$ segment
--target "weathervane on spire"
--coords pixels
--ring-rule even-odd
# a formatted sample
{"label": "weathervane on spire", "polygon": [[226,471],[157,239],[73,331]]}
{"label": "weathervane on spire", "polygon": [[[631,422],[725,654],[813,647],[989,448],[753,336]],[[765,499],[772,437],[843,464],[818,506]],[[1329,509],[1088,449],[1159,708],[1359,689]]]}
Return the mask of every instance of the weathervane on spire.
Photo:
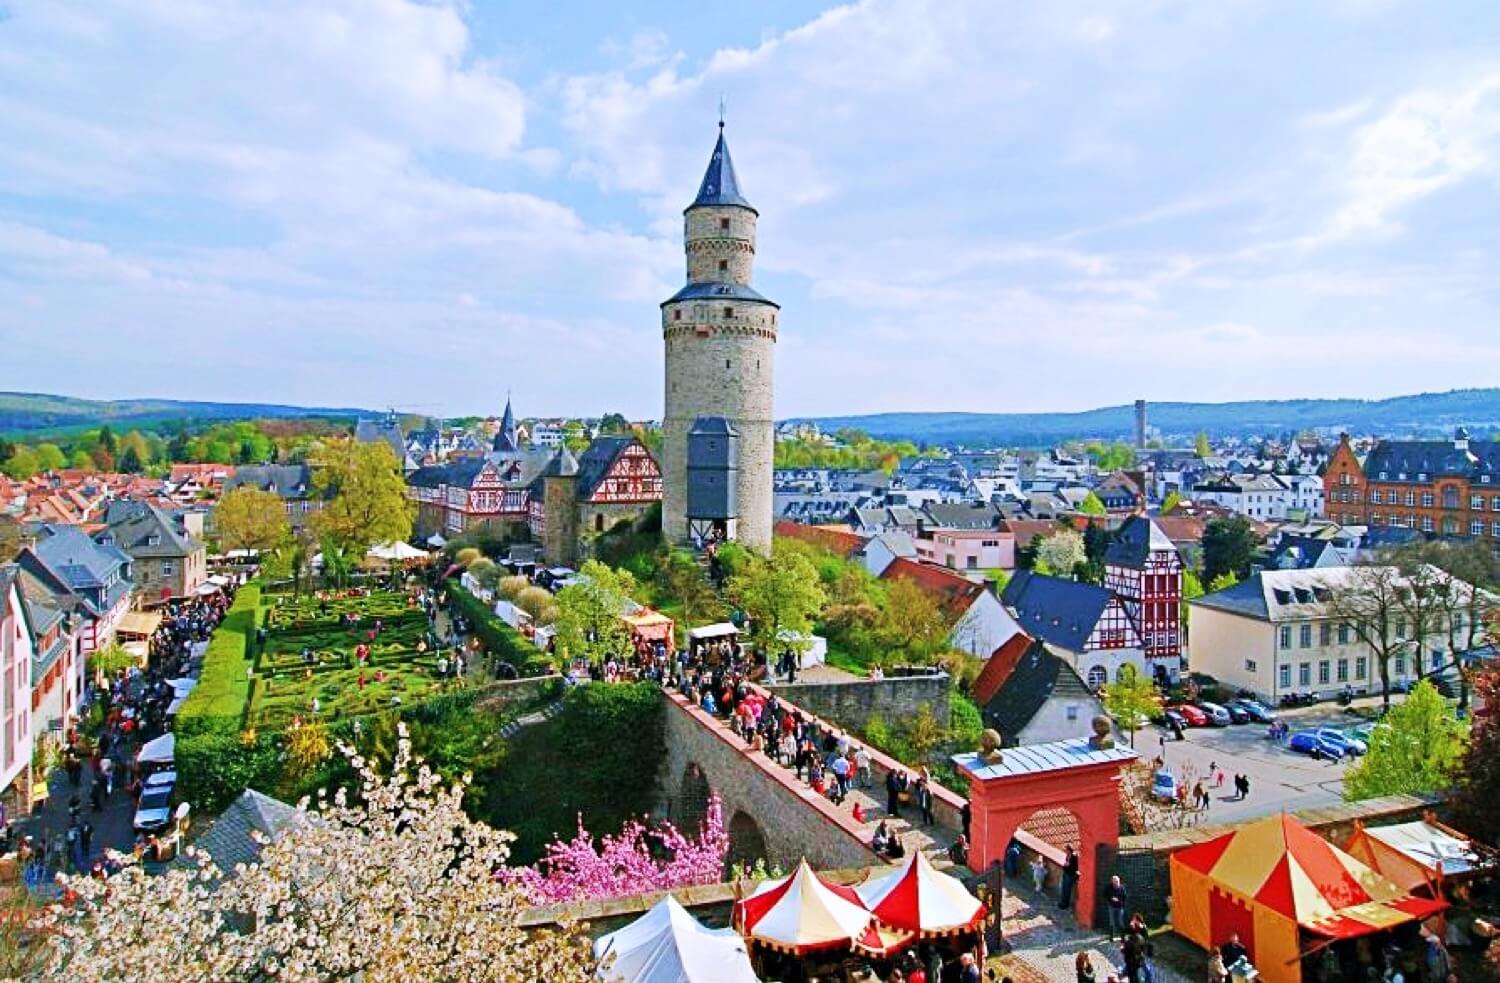
{"label": "weathervane on spire", "polygon": [[719,119],[718,124],[720,129],[723,129],[725,125],[726,107],[727,105],[725,96],[721,94],[719,102]]}

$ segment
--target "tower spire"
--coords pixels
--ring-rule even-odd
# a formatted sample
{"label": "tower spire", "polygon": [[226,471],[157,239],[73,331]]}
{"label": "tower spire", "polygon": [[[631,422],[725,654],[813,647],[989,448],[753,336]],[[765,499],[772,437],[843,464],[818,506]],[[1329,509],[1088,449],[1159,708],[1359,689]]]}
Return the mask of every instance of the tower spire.
{"label": "tower spire", "polygon": [[743,195],[739,185],[725,136],[724,106],[721,101],[718,138],[697,195],[689,208],[704,206],[735,206],[755,210]]}

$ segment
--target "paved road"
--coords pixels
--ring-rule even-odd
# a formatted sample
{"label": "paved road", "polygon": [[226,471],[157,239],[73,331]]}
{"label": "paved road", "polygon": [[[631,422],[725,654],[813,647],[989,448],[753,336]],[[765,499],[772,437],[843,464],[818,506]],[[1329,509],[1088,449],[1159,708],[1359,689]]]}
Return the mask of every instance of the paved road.
{"label": "paved road", "polygon": [[[1189,790],[1194,782],[1209,775],[1210,763],[1227,774],[1224,788],[1210,789],[1211,801],[1206,821],[1218,822],[1242,820],[1274,813],[1330,805],[1342,801],[1343,778],[1347,765],[1320,760],[1292,752],[1266,739],[1266,725],[1250,724],[1226,727],[1188,728],[1181,743],[1166,735],[1165,762],[1180,778],[1187,776]],[[1347,726],[1355,720],[1330,703],[1285,715],[1293,731],[1320,726]],[[1162,729],[1153,727],[1136,734],[1136,748],[1147,758],[1162,753]],[[1251,794],[1242,802],[1235,798],[1232,779],[1237,772],[1250,778]]]}

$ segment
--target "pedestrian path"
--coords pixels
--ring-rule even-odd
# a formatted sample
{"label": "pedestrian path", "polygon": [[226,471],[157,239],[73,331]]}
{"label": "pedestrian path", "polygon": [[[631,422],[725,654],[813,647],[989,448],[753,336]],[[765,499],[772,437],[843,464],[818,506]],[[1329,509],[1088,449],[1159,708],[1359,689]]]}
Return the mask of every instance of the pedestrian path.
{"label": "pedestrian path", "polygon": [[852,784],[844,806],[852,810],[854,801],[858,801],[865,815],[867,826],[872,836],[880,820],[886,819],[888,830],[899,836],[907,850],[919,850],[936,862],[947,862],[949,849],[956,838],[955,832],[936,824],[922,825],[919,811],[913,803],[902,807],[901,816],[891,817],[886,813],[886,797],[883,787],[878,788],[873,785],[868,789]]}
{"label": "pedestrian path", "polygon": [[[1051,983],[1075,983],[1075,962],[1078,952],[1087,952],[1099,980],[1106,980],[1112,975],[1125,976],[1118,946],[1104,933],[1080,926],[1072,914],[1058,909],[1055,896],[1038,895],[1019,879],[1007,880],[1001,908],[1003,933],[1012,950],[1010,957],[1021,962]],[[1189,978],[1159,957],[1154,962],[1157,983],[1188,983]]]}

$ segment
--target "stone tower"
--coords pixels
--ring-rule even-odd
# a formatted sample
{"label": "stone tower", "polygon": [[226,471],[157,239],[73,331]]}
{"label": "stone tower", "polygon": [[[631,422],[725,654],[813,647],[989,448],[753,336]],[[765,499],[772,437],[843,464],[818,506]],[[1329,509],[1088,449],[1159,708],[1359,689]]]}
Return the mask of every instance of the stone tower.
{"label": "stone tower", "polygon": [[718,139],[697,196],[684,212],[687,285],[661,305],[665,356],[665,410],[663,418],[663,534],[670,543],[689,540],[687,455],[688,435],[699,418],[722,418],[739,435],[735,473],[735,514],[722,527],[729,537],[765,554],[770,551],[772,526],[773,374],[779,307],[750,287],[758,214],[740,191],[721,123]]}

